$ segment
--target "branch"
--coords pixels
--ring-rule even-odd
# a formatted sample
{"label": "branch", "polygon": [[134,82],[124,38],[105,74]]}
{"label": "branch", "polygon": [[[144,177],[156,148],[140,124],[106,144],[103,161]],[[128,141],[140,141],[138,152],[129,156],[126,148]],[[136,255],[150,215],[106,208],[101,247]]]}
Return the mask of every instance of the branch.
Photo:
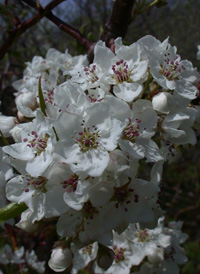
{"label": "branch", "polygon": [[2,46],[1,45],[0,52],[0,59],[4,58],[3,57],[10,48],[17,38],[22,35],[25,31],[39,22],[41,18],[43,18],[47,14],[55,7],[59,4],[65,0],[54,0],[48,4],[43,10],[43,8],[39,8],[38,10],[38,14],[30,19],[21,24],[21,23],[18,24],[14,30],[10,31],[9,32],[8,38],[7,38]]}
{"label": "branch", "polygon": [[104,31],[101,37],[101,40],[105,41],[107,46],[111,48],[113,41],[118,37],[122,37],[123,39],[127,32],[129,24],[131,23],[132,13],[133,6],[135,2],[135,0],[115,0],[113,8],[112,13],[105,26]]}
{"label": "branch", "polygon": [[[71,36],[76,39],[78,43],[82,45],[87,50],[89,50],[92,44],[92,42],[87,39],[84,35],[80,33],[80,31],[74,28],[70,25],[66,23],[56,16],[51,12],[51,11],[47,13],[46,12],[45,17],[55,24],[63,31]],[[41,10],[41,8],[38,9],[37,5],[36,4],[33,0],[21,0],[36,10]]]}

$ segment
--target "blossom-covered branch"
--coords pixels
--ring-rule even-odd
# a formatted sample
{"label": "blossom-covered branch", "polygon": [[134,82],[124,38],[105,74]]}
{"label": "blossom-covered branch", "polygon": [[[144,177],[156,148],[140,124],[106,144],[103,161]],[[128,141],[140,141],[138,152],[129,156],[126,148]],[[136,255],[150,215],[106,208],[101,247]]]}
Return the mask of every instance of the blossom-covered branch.
{"label": "blossom-covered branch", "polygon": [[14,29],[10,31],[9,30],[9,34],[7,38],[3,44],[0,49],[0,58],[1,60],[8,51],[17,38],[23,34],[26,30],[37,24],[40,20],[42,18],[47,14],[54,8],[62,2],[65,0],[53,0],[43,9],[40,8],[38,11],[37,15],[29,19],[23,23],[20,23],[20,21]]}

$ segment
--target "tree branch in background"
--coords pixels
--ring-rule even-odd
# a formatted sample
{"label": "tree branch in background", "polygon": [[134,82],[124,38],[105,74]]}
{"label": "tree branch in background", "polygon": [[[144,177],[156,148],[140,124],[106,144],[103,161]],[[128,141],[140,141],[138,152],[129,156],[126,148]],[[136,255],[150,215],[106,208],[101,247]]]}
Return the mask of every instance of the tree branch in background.
{"label": "tree branch in background", "polygon": [[38,14],[30,19],[26,21],[23,23],[18,22],[14,30],[10,31],[9,30],[9,34],[3,45],[1,46],[0,51],[0,59],[4,58],[3,57],[10,48],[17,38],[21,36],[25,31],[33,26],[39,22],[41,18],[42,18],[51,11],[51,10],[65,0],[52,0],[44,9],[40,8],[38,10]]}
{"label": "tree branch in background", "polygon": [[[59,27],[60,29],[68,34],[74,38],[87,50],[89,50],[92,44],[92,42],[87,39],[84,35],[80,33],[80,31],[74,28],[70,25],[66,23],[56,16],[50,11],[51,12],[46,12],[44,16]],[[33,8],[38,11],[42,11],[42,8],[40,7],[38,8],[36,3],[32,0],[22,0],[23,2],[27,4]]]}
{"label": "tree branch in background", "polygon": [[129,24],[131,23],[133,6],[135,2],[135,0],[116,0],[114,3],[112,13],[105,26],[104,31],[101,37],[101,40],[105,41],[106,45],[111,48],[114,40],[118,37],[120,37],[124,38],[127,32]]}

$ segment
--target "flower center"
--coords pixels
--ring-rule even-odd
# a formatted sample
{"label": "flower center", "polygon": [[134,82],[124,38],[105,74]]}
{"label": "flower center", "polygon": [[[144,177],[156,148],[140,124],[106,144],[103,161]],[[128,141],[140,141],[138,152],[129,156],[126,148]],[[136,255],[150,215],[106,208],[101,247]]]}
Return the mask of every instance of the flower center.
{"label": "flower center", "polygon": [[[94,126],[93,125],[91,130],[90,127],[85,128],[84,126],[83,131],[79,132],[78,135],[79,135],[77,139],[75,139],[75,141],[79,146],[82,153],[86,152],[91,149],[95,149],[97,148],[99,143],[98,142],[98,138],[100,137],[96,127]],[[84,119],[83,122],[85,122]]]}
{"label": "flower center", "polygon": [[83,212],[85,219],[92,219],[94,218],[94,214],[98,213],[97,209],[93,207],[90,201],[86,202],[85,201],[83,208]]}
{"label": "flower center", "polygon": [[63,188],[66,189],[66,190],[68,193],[73,192],[75,192],[77,187],[78,182],[78,178],[80,178],[75,174],[74,173],[71,177],[66,180],[62,182],[61,183]]}
{"label": "flower center", "polygon": [[118,263],[120,261],[124,261],[126,259],[125,254],[125,249],[123,248],[119,248],[115,245],[114,244],[113,249],[115,254],[114,258],[116,263],[117,262]]}
{"label": "flower center", "polygon": [[135,235],[138,239],[139,242],[146,242],[150,241],[150,238],[148,233],[147,230],[140,230],[139,232],[135,233]]}
{"label": "flower center", "polygon": [[114,74],[113,78],[116,80],[117,84],[121,83],[125,81],[128,82],[132,82],[131,78],[130,80],[131,71],[128,67],[128,66],[127,62],[126,62],[121,59],[120,61],[116,62],[116,64],[112,66],[112,70]]}
{"label": "flower center", "polygon": [[35,188],[35,190],[38,190],[40,192],[46,193],[47,191],[45,187],[46,183],[47,183],[47,179],[45,177],[41,176],[35,178],[30,176],[31,175],[27,175],[25,179],[26,180],[27,188],[24,189],[25,192],[29,192],[31,186]]}
{"label": "flower center", "polygon": [[122,138],[125,139],[130,140],[128,141],[134,142],[136,136],[137,137],[138,137],[140,133],[139,132],[141,120],[140,119],[136,119],[135,122],[132,123],[130,118],[129,117],[129,122],[125,129],[124,128]]}
{"label": "flower center", "polygon": [[24,142],[28,142],[27,146],[31,148],[35,151],[36,155],[40,155],[44,150],[45,152],[46,146],[47,148],[47,143],[49,136],[48,134],[44,134],[46,135],[42,138],[39,137],[35,131],[32,131],[32,133],[27,135],[31,136],[32,139],[30,140],[27,139],[29,138],[24,138],[23,140]]}
{"label": "flower center", "polygon": [[98,76],[96,74],[96,65],[92,65],[88,67],[84,67],[84,71],[87,78],[89,82],[94,83],[99,80]]}
{"label": "flower center", "polygon": [[82,249],[82,253],[85,254],[91,255],[92,254],[92,250],[93,246],[92,244],[88,244],[90,245],[86,246]]}
{"label": "flower center", "polygon": [[43,92],[45,99],[44,98],[45,102],[51,103],[50,104],[54,105],[54,93],[53,89],[48,91],[43,91]]}
{"label": "flower center", "polygon": [[[113,200],[115,203],[115,208],[119,208],[119,205],[123,205],[122,206],[126,205],[130,204],[132,200],[136,203],[138,202],[139,196],[136,194],[134,194],[133,198],[131,194],[134,192],[134,189],[129,187],[128,188],[129,182],[124,185],[119,187],[115,187],[114,190],[114,194],[111,200]],[[124,209],[125,212],[129,211],[127,210],[129,209],[125,206]]]}
{"label": "flower center", "polygon": [[179,78],[180,73],[184,70],[185,70],[185,67],[180,65],[180,62],[178,60],[179,57],[177,56],[173,57],[175,58],[170,60],[170,53],[168,53],[164,55],[165,57],[164,61],[159,72],[164,76],[170,81],[174,80],[178,80]]}
{"label": "flower center", "polygon": [[168,259],[171,259],[172,261],[176,260],[174,259],[174,255],[176,254],[176,252],[173,246],[171,246],[169,251],[166,252],[165,250],[164,257],[166,260]]}

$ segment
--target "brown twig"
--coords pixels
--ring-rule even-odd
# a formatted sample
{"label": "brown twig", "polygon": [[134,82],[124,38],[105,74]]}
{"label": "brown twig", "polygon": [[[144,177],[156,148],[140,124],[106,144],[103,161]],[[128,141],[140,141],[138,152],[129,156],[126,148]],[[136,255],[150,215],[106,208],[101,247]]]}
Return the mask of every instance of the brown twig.
{"label": "brown twig", "polygon": [[13,232],[12,226],[11,225],[6,223],[5,226],[8,232],[11,239],[14,250],[17,250],[18,248],[15,236]]}
{"label": "brown twig", "polygon": [[[51,11],[47,13],[46,12],[45,17],[58,26],[61,30],[65,32],[74,38],[87,50],[89,50],[92,44],[92,42],[87,39],[84,35],[80,33],[80,31],[74,28],[70,25],[66,23],[56,16],[51,12]],[[38,10],[36,3],[32,0],[22,0],[22,1],[36,10]],[[41,9],[41,8],[39,9],[40,11]]]}
{"label": "brown twig", "polygon": [[22,35],[25,31],[39,22],[41,18],[43,18],[47,14],[55,7],[59,4],[65,0],[52,0],[44,9],[39,7],[37,15],[33,17],[21,24],[19,24],[11,31],[9,31],[9,34],[3,45],[1,46],[0,51],[0,59],[4,58],[3,57],[10,48],[17,38]]}
{"label": "brown twig", "polygon": [[111,48],[114,40],[118,37],[120,37],[124,38],[127,32],[129,24],[131,23],[132,14],[133,6],[135,2],[135,0],[116,0],[114,3],[112,13],[105,26],[104,31],[101,37],[101,40],[105,41],[106,45]]}
{"label": "brown twig", "polygon": [[178,220],[179,216],[187,212],[189,212],[195,210],[199,210],[200,207],[197,205],[193,205],[195,206],[189,206],[179,210],[175,216],[175,218],[173,219]]}

